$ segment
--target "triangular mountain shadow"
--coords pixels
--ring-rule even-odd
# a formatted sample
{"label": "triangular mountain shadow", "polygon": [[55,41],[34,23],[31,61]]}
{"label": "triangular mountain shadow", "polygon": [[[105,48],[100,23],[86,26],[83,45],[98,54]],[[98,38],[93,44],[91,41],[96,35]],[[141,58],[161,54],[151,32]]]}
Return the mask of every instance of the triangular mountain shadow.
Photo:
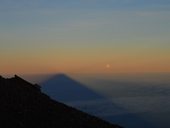
{"label": "triangular mountain shadow", "polygon": [[42,83],[41,82],[42,87],[42,91],[46,93],[52,98],[56,100],[58,100],[64,102],[82,101],[92,100],[96,99],[100,99],[103,98],[103,97],[90,89],[86,87],[86,86],[79,82],[75,80],[64,74],[58,74],[54,76]]}
{"label": "triangular mountain shadow", "polygon": [[[132,128],[137,128],[135,127],[141,128],[145,127],[146,128],[152,128],[152,126],[147,122],[141,118],[137,115],[133,113],[128,112],[127,110],[122,107],[115,104],[104,96],[90,89],[85,85],[75,80],[64,74],[57,74],[45,81],[41,83],[40,83],[42,91],[52,98],[53,99],[57,101],[59,101],[77,108],[81,110],[94,115],[99,116],[104,119],[111,122],[115,122],[121,124],[125,126],[127,125]],[[92,107],[87,105],[86,103],[84,108],[74,105],[70,104],[72,102],[74,103],[79,102],[84,103],[82,102],[87,102],[90,101],[105,101],[106,104],[104,106],[96,105],[91,108],[93,109],[89,108]],[[100,116],[101,112],[102,113],[110,109],[112,113],[115,113],[115,115],[104,116]],[[95,112],[92,111],[96,108]],[[89,109],[89,110],[87,109],[88,107]]]}

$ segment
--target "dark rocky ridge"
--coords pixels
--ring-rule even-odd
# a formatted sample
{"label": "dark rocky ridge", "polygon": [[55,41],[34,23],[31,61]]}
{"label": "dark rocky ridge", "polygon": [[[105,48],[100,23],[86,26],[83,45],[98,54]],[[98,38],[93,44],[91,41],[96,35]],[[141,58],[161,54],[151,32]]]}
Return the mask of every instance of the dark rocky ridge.
{"label": "dark rocky ridge", "polygon": [[106,122],[96,117],[92,116],[68,106],[67,106],[63,104],[52,100],[46,95],[42,93],[41,94],[40,87],[37,85],[33,85],[30,83],[17,76],[13,77],[15,78],[6,79],[0,76],[0,127],[5,128],[13,127],[22,128],[77,128],[121,128],[117,125],[113,125]]}

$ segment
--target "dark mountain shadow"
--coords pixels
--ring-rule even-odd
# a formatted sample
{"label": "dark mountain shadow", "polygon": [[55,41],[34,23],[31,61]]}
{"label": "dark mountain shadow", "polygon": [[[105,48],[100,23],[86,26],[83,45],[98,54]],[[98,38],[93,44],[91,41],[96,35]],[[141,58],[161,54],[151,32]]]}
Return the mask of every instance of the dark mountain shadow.
{"label": "dark mountain shadow", "polygon": [[[135,127],[142,128],[155,128],[137,115],[133,113],[127,112],[129,111],[125,109],[121,106],[114,104],[114,102],[110,100],[106,97],[90,89],[85,85],[75,80],[64,74],[58,74],[56,75],[55,75],[49,79],[41,83],[42,87],[42,91],[48,95],[53,99],[67,104],[70,105],[69,103],[73,102],[81,102],[80,105],[81,106],[81,103],[91,101],[105,101],[106,103],[104,106],[104,107],[100,104],[91,106],[87,104],[83,104],[85,105],[82,107],[79,107],[79,105],[73,104],[71,104],[72,106],[77,108],[81,110],[91,114],[97,116],[99,115],[99,117],[106,120],[110,122],[119,122],[123,126],[127,126],[131,128],[137,128]],[[114,115],[104,116],[100,116],[100,113],[104,113],[105,111],[106,110],[110,110],[113,112],[118,113]],[[100,109],[96,111],[96,109]]]}
{"label": "dark mountain shadow", "polygon": [[86,86],[79,82],[66,75],[62,74],[58,74],[54,76],[42,83],[41,82],[42,87],[42,91],[46,93],[52,98],[56,100],[56,99],[60,101],[68,102],[79,101],[84,101],[98,99],[103,99],[103,97],[90,89],[86,87]]}

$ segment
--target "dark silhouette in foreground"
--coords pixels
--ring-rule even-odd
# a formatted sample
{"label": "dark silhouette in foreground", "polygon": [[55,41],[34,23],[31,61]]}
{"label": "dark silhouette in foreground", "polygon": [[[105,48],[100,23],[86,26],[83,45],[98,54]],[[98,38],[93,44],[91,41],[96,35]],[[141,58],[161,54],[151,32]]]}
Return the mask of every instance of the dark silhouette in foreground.
{"label": "dark silhouette in foreground", "polygon": [[40,88],[38,85],[33,85],[17,76],[13,78],[8,79],[2,78],[0,75],[0,127],[4,127],[3,128],[7,127],[26,128],[58,128],[56,127],[63,128],[121,128],[117,125],[113,125],[93,116],[91,116],[83,112],[77,110],[71,107],[69,107],[63,104],[50,99],[47,95],[41,93]]}

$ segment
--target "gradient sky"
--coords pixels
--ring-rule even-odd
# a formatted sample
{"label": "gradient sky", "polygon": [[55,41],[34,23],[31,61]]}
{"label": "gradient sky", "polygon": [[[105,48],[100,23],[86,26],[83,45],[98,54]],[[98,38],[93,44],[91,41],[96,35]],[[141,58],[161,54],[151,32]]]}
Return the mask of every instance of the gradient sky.
{"label": "gradient sky", "polygon": [[68,72],[95,73],[144,72],[170,72],[170,0],[0,0],[0,71],[2,74],[31,73],[47,73]]}

